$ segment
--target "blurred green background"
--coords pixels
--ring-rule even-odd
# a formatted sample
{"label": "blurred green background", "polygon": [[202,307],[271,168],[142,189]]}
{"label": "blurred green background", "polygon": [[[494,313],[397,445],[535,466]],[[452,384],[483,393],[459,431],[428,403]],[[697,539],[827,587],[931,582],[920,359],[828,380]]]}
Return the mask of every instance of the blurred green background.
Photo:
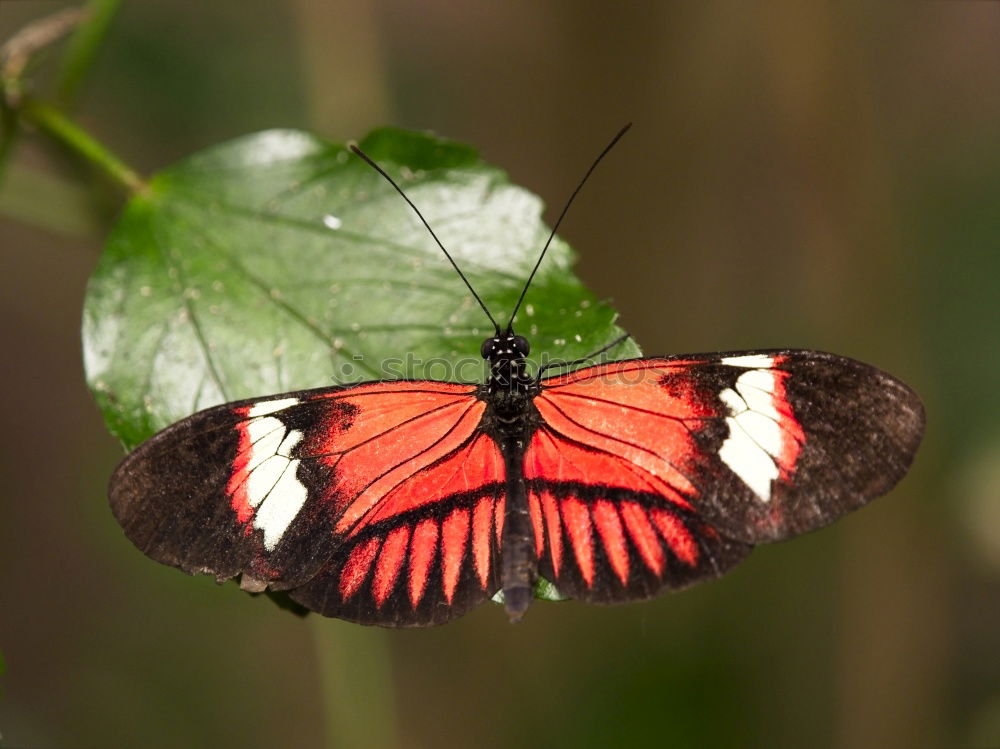
{"label": "blurred green background", "polygon": [[[83,382],[79,335],[83,289],[122,197],[36,134],[21,138],[0,190],[0,309],[2,313],[0,585],[0,732],[9,747],[367,745],[396,741],[404,747],[669,745],[673,746],[1000,747],[1000,402],[995,389],[1000,356],[1000,3],[975,1],[666,3],[249,0],[147,0],[123,3],[80,97],[77,121],[144,174],[226,138],[274,126],[300,127],[343,141],[384,123],[430,130],[469,143],[547,201],[550,221],[593,156],[625,121],[636,125],[582,194],[560,233],[580,252],[579,274],[597,294],[611,298],[628,328],[649,354],[794,345],[835,351],[874,363],[912,384],[925,398],[929,429],[914,470],[893,493],[824,531],[758,551],[725,579],[643,604],[610,608],[538,603],[516,627],[493,605],[438,629],[385,632],[312,617],[302,622],[263,600],[155,565],[127,542],[106,507],[106,481],[122,452],[105,430]],[[0,0],[0,40],[67,2]],[[47,79],[44,59],[33,80]]]}

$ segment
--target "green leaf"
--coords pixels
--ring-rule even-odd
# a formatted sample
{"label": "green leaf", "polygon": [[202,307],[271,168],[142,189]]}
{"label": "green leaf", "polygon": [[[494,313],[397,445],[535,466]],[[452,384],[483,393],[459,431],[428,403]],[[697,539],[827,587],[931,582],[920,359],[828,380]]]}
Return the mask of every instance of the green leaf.
{"label": "green leaf", "polygon": [[[410,208],[377,173],[342,146],[296,131],[266,131],[207,149],[152,177],[149,191],[131,200],[111,235],[89,285],[84,312],[83,339],[87,379],[110,430],[130,449],[167,425],[194,412],[225,401],[353,381],[410,377],[482,382],[485,371],[478,348],[492,326]],[[472,147],[417,133],[382,128],[367,136],[360,146],[398,180],[452,254],[499,323],[504,326],[548,234],[539,198],[509,182],[503,172],[481,161]],[[587,356],[620,335],[613,310],[596,299],[571,272],[573,252],[558,238],[553,244],[514,324],[533,343],[532,360]],[[614,359],[638,354],[630,340],[613,350]]]}

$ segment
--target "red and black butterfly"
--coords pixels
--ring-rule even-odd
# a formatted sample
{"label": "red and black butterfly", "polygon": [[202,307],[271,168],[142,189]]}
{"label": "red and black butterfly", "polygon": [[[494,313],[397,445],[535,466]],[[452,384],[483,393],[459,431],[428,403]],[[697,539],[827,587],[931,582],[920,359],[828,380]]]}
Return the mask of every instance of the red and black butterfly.
{"label": "red and black butterfly", "polygon": [[238,576],[247,591],[286,591],[293,601],[322,614],[368,624],[411,626],[444,623],[500,592],[512,620],[526,612],[541,578],[572,598],[604,604],[638,600],[723,574],[760,543],[784,539],[825,525],[891,489],[908,470],[923,434],[924,412],[918,395],[898,380],[864,363],[816,351],[776,350],[645,358],[592,365],[552,376],[527,371],[528,340],[513,332],[512,322],[482,343],[481,354],[491,369],[486,383],[475,385],[420,380],[378,382],[301,391],[220,405],[189,417],[158,433],[126,457],[110,481],[110,505],[130,540],[156,561],[224,580]]}

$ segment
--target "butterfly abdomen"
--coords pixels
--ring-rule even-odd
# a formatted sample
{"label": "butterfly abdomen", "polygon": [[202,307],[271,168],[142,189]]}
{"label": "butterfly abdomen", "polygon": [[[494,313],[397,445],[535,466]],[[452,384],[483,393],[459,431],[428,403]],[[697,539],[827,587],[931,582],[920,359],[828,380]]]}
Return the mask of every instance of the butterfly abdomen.
{"label": "butterfly abdomen", "polygon": [[507,476],[506,489],[507,495],[501,546],[501,581],[505,607],[511,621],[518,621],[529,607],[534,597],[534,585],[538,572],[538,565],[533,545],[533,530],[528,506],[526,487],[521,466],[524,448],[516,445],[502,446],[505,457]]}
{"label": "butterfly abdomen", "polygon": [[503,389],[486,397],[488,406],[480,428],[498,445],[505,464],[505,500],[500,548],[500,581],[506,610],[512,622],[519,620],[527,610],[534,598],[534,588],[538,573],[537,556],[534,552],[534,534],[529,508],[523,466],[524,454],[538,425],[538,415],[529,395],[516,389]]}

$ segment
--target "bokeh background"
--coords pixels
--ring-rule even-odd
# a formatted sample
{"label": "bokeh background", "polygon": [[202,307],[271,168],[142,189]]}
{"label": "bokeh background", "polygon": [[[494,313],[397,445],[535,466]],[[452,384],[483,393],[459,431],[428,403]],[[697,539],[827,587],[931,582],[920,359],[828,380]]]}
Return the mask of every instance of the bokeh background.
{"label": "bokeh background", "polygon": [[[663,3],[268,0],[144,0],[123,3],[88,79],[74,116],[124,160],[146,174],[220,140],[268,127],[291,125],[344,141],[383,123],[430,130],[471,144],[548,202],[550,220],[594,155],[626,120],[636,125],[584,191],[561,233],[580,252],[579,273],[594,291],[613,300],[627,328],[650,353],[798,346],[832,350],[874,363],[909,381],[926,399],[929,429],[914,470],[892,494],[823,531],[758,551],[723,580],[643,604],[608,608],[541,603],[516,627],[490,604],[441,629],[407,631],[370,630],[316,617],[301,621],[260,599],[158,566],[131,547],[106,509],[105,484],[122,451],[106,432],[83,382],[79,335],[83,291],[122,196],[36,136],[22,137],[0,188],[0,477],[0,646],[7,668],[0,680],[0,743],[14,747],[534,746],[1000,747],[1000,249],[1000,3],[989,1]],[[0,0],[0,39],[67,2]],[[47,79],[45,60],[32,79]]]}

